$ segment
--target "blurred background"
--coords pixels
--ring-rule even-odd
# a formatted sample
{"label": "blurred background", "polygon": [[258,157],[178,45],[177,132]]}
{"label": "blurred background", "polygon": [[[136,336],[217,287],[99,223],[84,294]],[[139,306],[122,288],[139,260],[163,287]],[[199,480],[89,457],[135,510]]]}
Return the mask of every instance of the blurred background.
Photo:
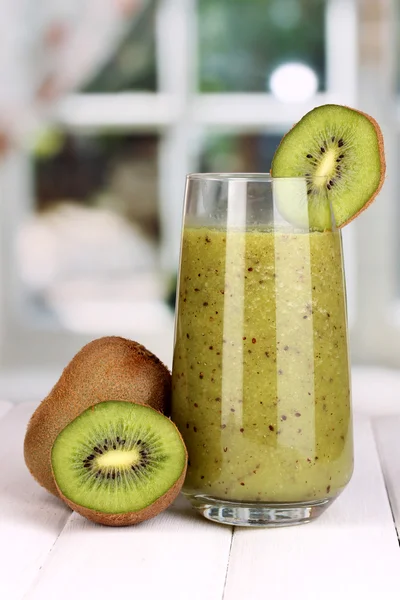
{"label": "blurred background", "polygon": [[179,251],[181,218],[185,174],[191,171],[268,171],[272,156],[283,134],[308,110],[323,103],[344,103],[370,113],[380,122],[385,136],[388,167],[387,183],[376,204],[344,230],[344,235],[353,364],[400,369],[400,264],[398,179],[400,119],[400,8],[398,0],[50,0],[41,1],[1,0],[0,48],[0,395],[17,401],[45,394],[74,353],[90,339],[110,333],[138,339],[171,365],[173,330],[173,302]]}

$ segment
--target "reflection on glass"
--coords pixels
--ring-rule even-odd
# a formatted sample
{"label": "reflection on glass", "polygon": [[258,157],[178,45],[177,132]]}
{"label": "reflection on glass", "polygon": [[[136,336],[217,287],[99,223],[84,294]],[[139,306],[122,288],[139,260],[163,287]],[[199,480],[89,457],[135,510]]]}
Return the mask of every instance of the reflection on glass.
{"label": "reflection on glass", "polygon": [[340,233],[334,229],[315,232],[312,222],[305,229],[282,218],[282,205],[295,188],[307,191],[305,180],[273,180],[265,176],[203,176],[188,177],[180,275],[173,371],[173,416],[187,444],[190,461],[184,492],[201,513],[214,520],[245,525],[271,525],[303,522],[317,516],[341,491],[351,478],[353,460],[345,294]]}
{"label": "reflection on glass", "polygon": [[199,12],[199,90],[206,92],[260,92],[268,90],[271,73],[281,64],[296,61],[308,66],[317,74],[320,92],[326,89],[325,54],[325,2],[320,0],[231,0],[198,0]]}

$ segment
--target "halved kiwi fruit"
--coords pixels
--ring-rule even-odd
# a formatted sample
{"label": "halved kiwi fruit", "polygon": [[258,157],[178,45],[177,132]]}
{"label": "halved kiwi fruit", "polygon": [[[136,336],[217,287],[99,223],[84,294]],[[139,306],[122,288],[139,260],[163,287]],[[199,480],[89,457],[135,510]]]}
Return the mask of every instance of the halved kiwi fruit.
{"label": "halved kiwi fruit", "polygon": [[377,122],[371,117],[359,111],[343,106],[335,105],[325,105],[316,108],[304,116],[283,138],[274,156],[271,168],[271,175],[275,178],[305,178],[306,187],[289,193],[277,180],[276,194],[278,209],[288,221],[301,227],[308,226],[312,229],[330,229],[329,207],[331,204],[336,225],[342,227],[351,221],[371,203],[382,187],[386,170],[382,132]]}
{"label": "halved kiwi fruit", "polygon": [[178,495],[185,477],[187,462],[186,448],[176,427],[168,418],[149,407],[132,403],[110,401],[97,404],[83,412],[61,431],[54,442],[51,454],[51,460],[54,477],[60,496],[71,508],[94,522],[115,526],[135,524],[154,516],[166,508]]}
{"label": "halved kiwi fruit", "polygon": [[34,478],[51,493],[58,495],[51,469],[51,449],[58,434],[72,421],[86,409],[98,403],[110,400],[147,404],[165,414],[170,415],[171,379],[170,372],[155,355],[136,342],[120,337],[104,337],[93,341],[83,347],[65,368],[59,380],[49,394],[35,411],[29,423],[24,444],[24,454],[26,463]]}

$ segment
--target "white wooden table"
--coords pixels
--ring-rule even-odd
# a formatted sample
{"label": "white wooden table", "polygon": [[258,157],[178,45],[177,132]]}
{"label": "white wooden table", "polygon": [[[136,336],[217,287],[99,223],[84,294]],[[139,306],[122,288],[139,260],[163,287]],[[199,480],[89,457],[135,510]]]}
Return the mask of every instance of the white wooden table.
{"label": "white wooden table", "polygon": [[355,371],[354,383],[356,469],[351,484],[327,512],[312,524],[275,530],[234,528],[213,524],[196,515],[182,497],[171,508],[151,521],[129,528],[108,528],[92,524],[71,511],[37,485],[27,471],[23,461],[22,446],[26,424],[35,407],[33,403],[15,405],[0,401],[0,600],[111,600],[118,599],[225,600],[292,599],[301,600],[376,599],[388,600],[400,598],[400,551],[396,528],[400,526],[400,374]]}

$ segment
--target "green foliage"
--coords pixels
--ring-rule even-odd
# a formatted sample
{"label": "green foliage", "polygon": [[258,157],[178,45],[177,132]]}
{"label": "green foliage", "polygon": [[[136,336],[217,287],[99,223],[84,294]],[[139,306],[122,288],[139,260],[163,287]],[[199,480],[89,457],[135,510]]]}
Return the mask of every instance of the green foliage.
{"label": "green foliage", "polygon": [[269,76],[276,66],[287,61],[296,61],[303,62],[315,69],[320,81],[320,88],[324,89],[325,69],[324,26],[325,12],[325,0],[217,0],[199,0],[199,45],[200,67],[200,90],[204,92],[226,92],[235,91],[242,92],[263,91],[267,89]]}
{"label": "green foliage", "polygon": [[82,92],[98,92],[113,93],[123,91],[157,91],[155,36],[155,16],[156,4],[154,0],[149,0],[143,11],[134,19],[123,40],[107,61],[97,73],[93,75],[83,88]]}

